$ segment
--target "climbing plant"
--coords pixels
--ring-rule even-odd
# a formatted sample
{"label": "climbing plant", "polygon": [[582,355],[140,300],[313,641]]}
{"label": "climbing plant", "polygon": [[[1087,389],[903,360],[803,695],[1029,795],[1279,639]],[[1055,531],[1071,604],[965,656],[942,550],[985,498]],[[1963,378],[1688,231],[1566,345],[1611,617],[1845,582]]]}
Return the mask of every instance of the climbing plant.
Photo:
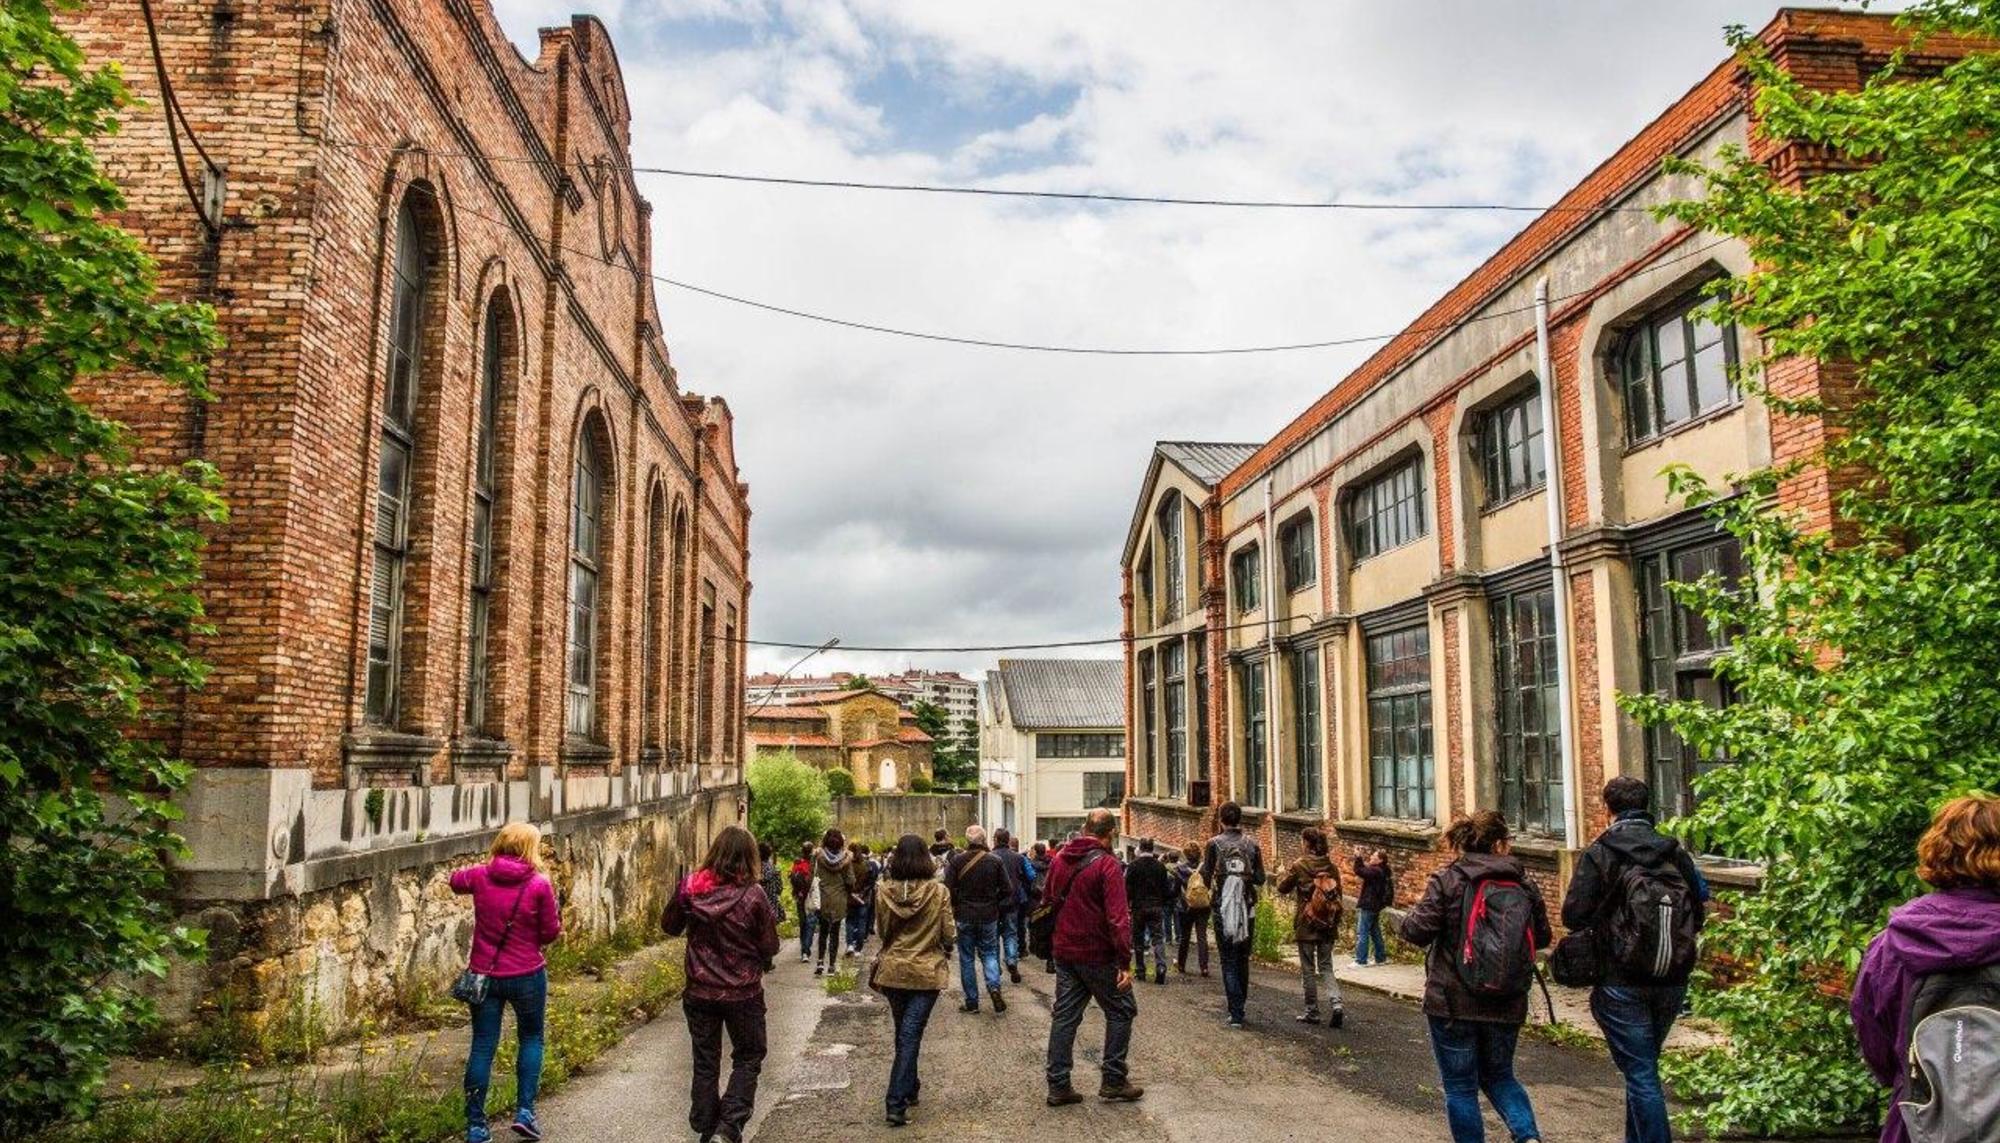
{"label": "climbing plant", "polygon": [[[1739,148],[1704,170],[1682,161],[1671,167],[1703,175],[1706,193],[1665,213],[1704,230],[1743,238],[1759,269],[1716,286],[1716,311],[1762,337],[1764,357],[1745,366],[1739,382],[1782,417],[1827,418],[1831,438],[1798,464],[1746,474],[1727,489],[1675,470],[1671,484],[1690,504],[1707,505],[1742,544],[1748,589],[1711,581],[1675,589],[1682,601],[1734,635],[1716,671],[1735,696],[1726,709],[1627,695],[1622,704],[1643,722],[1670,727],[1699,751],[1731,760],[1699,781],[1697,808],[1674,827],[1701,847],[1763,861],[1765,881],[1709,933],[1733,976],[1698,992],[1697,1009],[1727,1026],[1731,1046],[1670,1062],[1669,1074],[1709,1129],[1783,1134],[1867,1123],[1881,1114],[1883,1094],[1861,1066],[1846,1009],[1846,982],[1891,906],[1922,890],[1913,877],[1913,845],[1938,801],[1964,791],[2000,788],[2000,337],[2000,58],[1982,49],[1942,69],[1899,57],[1857,91],[1810,91],[1765,56],[1754,37],[1736,29],[1731,39],[1753,79],[1760,131],[1805,144],[1835,167],[1793,188]],[[1917,36],[2000,37],[2000,2],[1936,0],[1902,17]],[[1785,510],[1785,490],[1833,472],[1833,530]],[[1801,358],[1837,382],[1814,401],[1787,399],[1775,380]]]}
{"label": "climbing plant", "polygon": [[0,854],[0,1137],[15,1138],[50,1120],[87,1113],[105,1077],[108,1058],[145,1026],[152,1013],[133,982],[164,973],[170,953],[192,950],[194,935],[173,924],[165,861],[180,848],[168,799],[188,774],[145,734],[144,710],[204,675],[186,641],[202,620],[197,596],[202,523],[222,518],[213,473],[202,465],[145,469],[132,463],[125,430],[77,399],[78,382],[108,374],[145,375],[204,400],[205,362],[218,342],[209,309],[159,299],[153,264],[136,240],[107,219],[124,201],[93,155],[92,141],[113,132],[130,96],[115,69],[90,66],[43,0],[14,0],[0,8]]}

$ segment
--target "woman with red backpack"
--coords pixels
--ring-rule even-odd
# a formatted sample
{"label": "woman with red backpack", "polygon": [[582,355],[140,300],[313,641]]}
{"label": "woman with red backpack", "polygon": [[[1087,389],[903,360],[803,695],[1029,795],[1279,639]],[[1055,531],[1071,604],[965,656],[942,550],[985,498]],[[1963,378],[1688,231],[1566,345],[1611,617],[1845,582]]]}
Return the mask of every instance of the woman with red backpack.
{"label": "woman with red backpack", "polygon": [[1306,1008],[1297,1021],[1317,1025],[1321,1019],[1320,999],[1323,991],[1327,1001],[1326,1023],[1331,1029],[1343,1027],[1344,1011],[1333,959],[1334,943],[1344,905],[1340,872],[1328,855],[1328,840],[1323,830],[1310,826],[1300,833],[1306,853],[1296,859],[1277,884],[1277,893],[1294,895],[1293,939],[1298,947]]}
{"label": "woman with red backpack", "polygon": [[1404,917],[1399,934],[1410,944],[1427,948],[1424,1009],[1446,1099],[1447,1120],[1455,1143],[1483,1143],[1485,1134],[1478,1098],[1482,1089],[1517,1143],[1541,1139],[1528,1093],[1513,1075],[1513,1059],[1534,976],[1536,953],[1553,938],[1544,901],[1510,850],[1510,833],[1504,817],[1494,810],[1482,810],[1452,823],[1444,837],[1459,855],[1451,865],[1431,876],[1422,900]]}

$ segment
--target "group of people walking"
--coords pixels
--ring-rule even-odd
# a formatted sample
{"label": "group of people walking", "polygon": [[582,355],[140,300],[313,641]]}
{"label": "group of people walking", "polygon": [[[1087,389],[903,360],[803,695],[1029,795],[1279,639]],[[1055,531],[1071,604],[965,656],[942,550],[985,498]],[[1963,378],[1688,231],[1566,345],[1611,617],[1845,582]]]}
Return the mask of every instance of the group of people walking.
{"label": "group of people walking", "polygon": [[[896,1043],[884,1098],[886,1123],[903,1126],[920,1103],[922,1036],[957,957],[964,1012],[1004,1013],[1025,953],[1056,977],[1045,1069],[1049,1107],[1075,1105],[1074,1042],[1085,1010],[1094,1002],[1106,1017],[1099,1099],[1129,1103],[1145,1093],[1130,1077],[1129,1054],[1149,949],[1154,983],[1165,983],[1168,934],[1178,935],[1180,972],[1193,936],[1207,975],[1206,927],[1213,924],[1229,1028],[1243,1029],[1258,896],[1268,881],[1262,851],[1235,804],[1222,805],[1216,837],[1163,858],[1148,840],[1125,862],[1113,851],[1117,814],[1096,809],[1067,844],[1023,852],[1006,831],[966,830],[964,847],[907,834],[881,859],[831,830],[792,867],[802,953],[823,974],[879,937],[866,982],[887,1001]],[[1455,855],[1396,926],[1402,941],[1426,951],[1423,1006],[1454,1143],[1483,1140],[1482,1093],[1516,1143],[1542,1138],[1531,1099],[1512,1067],[1544,952],[1558,982],[1590,985],[1590,1009],[1626,1085],[1626,1143],[1672,1138],[1658,1061],[1685,1002],[1710,893],[1692,854],[1656,828],[1646,783],[1620,776],[1602,791],[1611,824],[1579,857],[1559,909],[1567,937],[1555,944],[1549,910],[1500,813],[1485,810],[1452,823],[1444,835]],[[1942,807],[1919,845],[1917,875],[1936,890],[1895,911],[1854,980],[1852,1013],[1866,1063],[1894,1097],[1881,1137],[1887,1142],[2000,1138],[2000,1093],[1992,1044],[2000,1039],[2000,797],[1962,797]],[[779,955],[780,876],[771,851],[738,826],[717,835],[700,867],[679,882],[661,920],[667,933],[687,937],[685,1011],[692,1049],[690,1124],[704,1140],[740,1140],[750,1117],[766,1048],[763,978]],[[455,993],[472,1006],[472,1041],[464,1081],[469,1143],[489,1143],[486,1094],[505,1009],[514,1009],[517,1031],[515,1135],[540,1139],[535,1111],[548,991],[544,948],[561,935],[560,905],[541,867],[539,832],[519,822],[499,831],[487,863],[455,872],[451,888],[474,899],[473,951]],[[1303,831],[1303,853],[1278,875],[1273,891],[1290,897],[1304,996],[1300,1022],[1344,1026],[1333,951],[1348,896],[1324,831]],[[1395,905],[1394,873],[1381,851],[1352,854],[1357,962],[1385,959],[1384,914]],[[730,1040],[730,1075],[720,1074],[723,1034]]]}

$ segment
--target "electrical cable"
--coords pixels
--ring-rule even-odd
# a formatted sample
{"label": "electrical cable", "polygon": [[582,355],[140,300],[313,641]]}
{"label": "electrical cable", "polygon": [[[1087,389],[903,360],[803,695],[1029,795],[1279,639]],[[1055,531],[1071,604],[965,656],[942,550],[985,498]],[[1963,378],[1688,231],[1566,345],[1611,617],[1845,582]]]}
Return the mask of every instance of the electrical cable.
{"label": "electrical cable", "polygon": [[[1099,192],[1021,189],[945,184],[882,182],[860,180],[797,177],[636,165],[604,159],[603,166],[630,174],[652,174],[686,179],[746,183],[793,187],[1122,204],[1292,210],[1401,212],[1413,211],[1607,214],[1625,212],[1645,212],[1648,208],[1612,205],[1578,206],[1462,202],[1444,203],[1365,201],[1244,199]],[[553,167],[553,161],[527,156],[500,156],[462,152],[428,151],[434,157],[478,158],[484,161]],[[390,149],[387,145],[328,138],[327,143],[355,149]]]}
{"label": "electrical cable", "polygon": [[[904,647],[851,645],[836,639],[841,650],[878,653],[932,654],[1064,649],[1165,641],[1181,637],[1190,632],[1175,632],[1158,635],[1142,635],[1031,643],[965,646],[924,646]],[[780,649],[812,649],[815,653],[829,645],[827,640],[816,643],[797,643],[715,635],[708,635],[710,641]],[[1262,620],[1253,623],[1231,624],[1213,628],[1205,626],[1199,629],[1229,631],[1264,628]],[[1280,622],[1303,620],[1305,616],[1286,616]]]}
{"label": "electrical cable", "polygon": [[[152,58],[161,92],[162,109],[171,147],[182,185],[197,216],[206,231],[213,237],[218,231],[218,225],[209,218],[207,208],[193,182],[181,144],[180,133],[186,126],[185,116],[179,113],[179,109],[165,65],[150,0],[139,0],[149,40]],[[215,166],[189,129],[189,142],[211,169]]]}

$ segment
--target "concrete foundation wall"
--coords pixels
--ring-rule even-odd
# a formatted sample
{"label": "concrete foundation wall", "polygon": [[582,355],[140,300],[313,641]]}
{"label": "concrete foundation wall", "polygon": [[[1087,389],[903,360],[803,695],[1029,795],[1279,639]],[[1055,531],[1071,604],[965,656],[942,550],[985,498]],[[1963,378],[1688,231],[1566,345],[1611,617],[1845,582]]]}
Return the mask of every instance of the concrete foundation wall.
{"label": "concrete foundation wall", "polygon": [[955,841],[962,841],[964,829],[978,820],[977,794],[952,794],[864,796],[834,798],[831,804],[832,824],[852,840],[896,840],[905,833],[914,833],[928,840],[936,829],[945,828]]}

